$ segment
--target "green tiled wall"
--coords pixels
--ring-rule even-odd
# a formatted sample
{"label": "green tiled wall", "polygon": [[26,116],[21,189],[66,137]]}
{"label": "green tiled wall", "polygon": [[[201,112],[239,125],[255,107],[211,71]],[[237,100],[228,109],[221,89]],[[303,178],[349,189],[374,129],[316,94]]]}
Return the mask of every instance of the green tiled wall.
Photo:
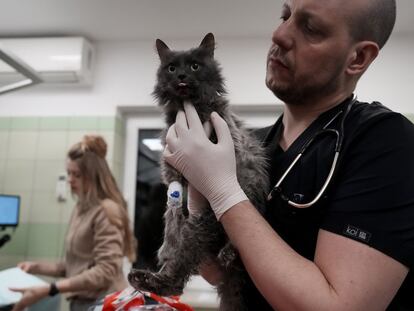
{"label": "green tiled wall", "polygon": [[[69,194],[67,202],[58,202],[55,197],[55,188],[58,175],[65,172],[65,158],[68,148],[74,143],[78,141],[86,134],[100,134],[105,138],[108,144],[108,152],[107,159],[120,186],[122,189],[122,180],[125,134],[123,119],[115,117],[0,117],[0,193],[9,194],[19,194],[22,199],[20,221],[20,225],[15,231],[8,229],[0,234],[7,233],[11,234],[12,238],[0,251],[0,269],[13,265],[21,260],[44,259],[55,259],[61,256],[63,251],[63,242],[67,224],[74,202]],[[406,114],[407,118],[414,122],[414,114]]]}
{"label": "green tiled wall", "polygon": [[65,172],[65,165],[66,153],[70,146],[78,141],[86,134],[98,134],[103,136],[108,144],[107,160],[120,186],[122,180],[125,134],[123,120],[115,117],[0,117],[0,193],[9,194],[17,194],[21,196],[21,208],[20,223],[16,230],[8,229],[0,234],[8,233],[13,237],[5,246],[0,249],[0,269],[13,266],[19,261],[40,259],[54,260],[62,256],[64,247],[63,243],[69,217],[75,202],[68,193],[67,202],[58,202],[55,196],[55,188],[58,175]]}

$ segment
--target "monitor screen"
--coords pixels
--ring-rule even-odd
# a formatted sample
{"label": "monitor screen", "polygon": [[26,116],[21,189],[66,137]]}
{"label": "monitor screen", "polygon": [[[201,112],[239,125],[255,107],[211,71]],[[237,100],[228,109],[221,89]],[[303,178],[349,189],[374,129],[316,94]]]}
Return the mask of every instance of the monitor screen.
{"label": "monitor screen", "polygon": [[14,227],[18,225],[19,220],[20,198],[19,196],[11,195],[1,195],[0,193],[0,227],[6,227],[10,226]]}

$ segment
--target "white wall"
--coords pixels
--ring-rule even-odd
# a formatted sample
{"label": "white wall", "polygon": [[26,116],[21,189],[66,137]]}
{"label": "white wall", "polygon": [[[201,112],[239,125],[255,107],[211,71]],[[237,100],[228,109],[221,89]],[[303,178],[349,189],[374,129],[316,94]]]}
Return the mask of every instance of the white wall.
{"label": "white wall", "polygon": [[[72,115],[114,115],[118,106],[150,106],[155,104],[151,96],[158,61],[153,41],[105,41],[96,43],[96,61],[94,83],[92,87],[81,87],[40,85],[0,96],[0,116],[40,115],[45,116]],[[375,62],[362,80],[357,93],[361,100],[379,100],[394,110],[407,113],[414,113],[414,107],[410,101],[411,89],[414,85],[414,64],[412,55],[414,48],[414,36],[394,36],[384,49],[380,58]],[[277,101],[264,85],[265,59],[270,40],[270,38],[244,39],[234,39],[218,38],[216,56],[222,64],[224,76],[226,77],[231,103],[238,104],[273,104]],[[163,38],[172,48],[185,49],[199,44],[199,39],[169,42],[167,38]]]}
{"label": "white wall", "polygon": [[414,86],[414,36],[405,36],[393,37],[382,50],[380,55],[360,81],[357,91],[358,97],[364,100],[371,101],[376,100],[381,102],[393,110],[405,113],[414,113],[414,106],[412,100],[412,90]]}

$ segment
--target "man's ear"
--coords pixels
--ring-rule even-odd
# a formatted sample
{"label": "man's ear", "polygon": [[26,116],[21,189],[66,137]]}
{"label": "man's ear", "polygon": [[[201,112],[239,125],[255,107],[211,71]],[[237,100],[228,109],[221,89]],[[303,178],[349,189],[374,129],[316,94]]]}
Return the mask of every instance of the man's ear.
{"label": "man's ear", "polygon": [[370,65],[375,59],[379,53],[379,49],[378,45],[374,42],[370,41],[361,41],[363,42],[358,42],[355,46],[350,58],[346,71],[350,75],[361,75],[367,70]]}

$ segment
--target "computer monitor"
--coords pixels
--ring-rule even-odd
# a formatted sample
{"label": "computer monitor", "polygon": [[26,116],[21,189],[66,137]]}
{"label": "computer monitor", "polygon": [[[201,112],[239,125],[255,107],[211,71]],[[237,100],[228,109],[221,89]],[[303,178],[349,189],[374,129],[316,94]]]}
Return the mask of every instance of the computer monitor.
{"label": "computer monitor", "polygon": [[0,227],[17,227],[19,222],[20,200],[20,196],[14,195],[6,195],[0,194]]}

